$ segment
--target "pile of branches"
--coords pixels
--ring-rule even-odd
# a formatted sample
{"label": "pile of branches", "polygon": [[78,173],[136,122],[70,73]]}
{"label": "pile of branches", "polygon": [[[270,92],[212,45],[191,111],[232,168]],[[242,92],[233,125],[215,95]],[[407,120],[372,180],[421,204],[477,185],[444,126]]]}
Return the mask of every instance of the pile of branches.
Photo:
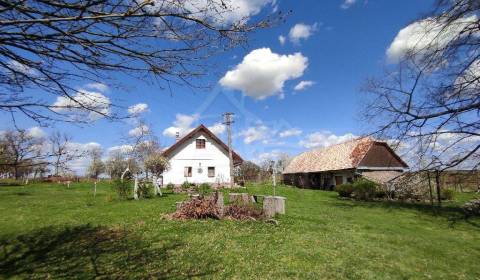
{"label": "pile of branches", "polygon": [[218,197],[217,194],[209,196],[194,198],[188,201],[183,202],[180,208],[176,212],[171,215],[171,218],[176,219],[223,219],[221,218],[236,220],[258,220],[263,218],[263,211],[251,204],[237,203],[229,205],[223,208],[223,205],[218,205],[217,201]]}
{"label": "pile of branches", "polygon": [[263,211],[260,209],[251,204],[239,203],[237,204],[233,204],[226,207],[224,215],[228,218],[236,220],[255,220],[262,219],[263,217]]}
{"label": "pile of branches", "polygon": [[464,212],[467,217],[474,216],[480,216],[480,199],[475,199],[470,201],[469,201],[462,206],[462,208]]}
{"label": "pile of branches", "polygon": [[180,219],[206,219],[210,218],[215,219],[220,219],[221,217],[220,209],[216,206],[216,196],[212,196],[207,198],[208,197],[198,198],[192,199],[183,203],[179,210],[178,210],[173,214],[173,218]]}

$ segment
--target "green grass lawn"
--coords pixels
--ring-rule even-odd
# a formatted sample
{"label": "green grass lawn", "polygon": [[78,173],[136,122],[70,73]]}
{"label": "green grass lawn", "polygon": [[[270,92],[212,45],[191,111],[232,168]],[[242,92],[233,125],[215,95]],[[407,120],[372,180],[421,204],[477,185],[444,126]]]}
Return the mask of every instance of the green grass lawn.
{"label": "green grass lawn", "polygon": [[[94,201],[92,195],[92,183],[71,184],[70,190],[60,185],[39,184],[26,186],[0,186],[0,278],[159,278],[180,279],[194,277],[204,278],[263,279],[303,278],[310,279],[480,279],[480,219],[464,220],[457,207],[460,202],[453,202],[433,211],[429,207],[398,203],[358,202],[338,199],[336,193],[283,187],[277,189],[277,193],[287,197],[287,214],[278,218],[279,226],[260,222],[216,221],[174,221],[162,219],[162,213],[174,212],[175,202],[183,199],[185,195],[167,194],[163,197],[136,201],[119,201],[108,184],[100,184]],[[271,188],[263,186],[248,187],[249,192],[257,194],[271,194]],[[472,198],[475,194],[461,194],[459,201],[464,201]]]}

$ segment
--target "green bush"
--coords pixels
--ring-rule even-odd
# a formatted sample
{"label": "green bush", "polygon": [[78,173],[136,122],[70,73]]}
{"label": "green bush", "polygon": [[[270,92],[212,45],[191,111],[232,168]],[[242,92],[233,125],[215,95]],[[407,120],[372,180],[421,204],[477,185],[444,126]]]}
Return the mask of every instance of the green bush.
{"label": "green bush", "polygon": [[376,184],[374,182],[364,179],[358,179],[360,180],[356,180],[353,184],[353,191],[352,195],[355,199],[360,200],[370,200],[374,198],[377,190]]}
{"label": "green bush", "polygon": [[198,188],[198,191],[200,195],[206,195],[210,193],[211,193],[211,188],[210,184],[206,183],[202,183]]}
{"label": "green bush", "polygon": [[124,180],[123,183],[120,179],[116,179],[118,180],[115,180],[112,186],[114,190],[117,194],[120,199],[127,199],[128,197],[131,182],[128,180]]}
{"label": "green bush", "polygon": [[152,189],[147,183],[139,182],[137,192],[139,198],[148,198],[153,197]]}
{"label": "green bush", "polygon": [[183,190],[187,190],[190,189],[190,188],[192,185],[193,184],[187,181],[185,181],[181,186]]}
{"label": "green bush", "polygon": [[441,191],[441,195],[440,196],[441,200],[453,200],[455,196],[455,191],[451,189],[446,189]]}
{"label": "green bush", "polygon": [[172,183],[170,183],[166,185],[166,189],[172,191],[174,189],[175,185]]}
{"label": "green bush", "polygon": [[343,184],[341,185],[335,186],[335,190],[339,195],[341,197],[351,197],[353,192],[353,185],[349,183],[345,184]]}

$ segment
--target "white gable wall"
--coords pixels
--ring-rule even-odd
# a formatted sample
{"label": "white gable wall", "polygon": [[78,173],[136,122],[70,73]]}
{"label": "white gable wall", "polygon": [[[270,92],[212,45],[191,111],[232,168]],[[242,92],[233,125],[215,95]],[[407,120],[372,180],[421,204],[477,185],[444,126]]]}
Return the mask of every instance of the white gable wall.
{"label": "white gable wall", "polygon": [[[170,169],[163,173],[163,184],[165,185],[171,183],[176,185],[180,185],[186,181],[193,183],[215,183],[226,184],[230,182],[230,172],[228,152],[202,132],[198,132],[196,135],[180,145],[171,155],[169,160],[170,164]],[[205,149],[196,149],[196,139],[206,139]],[[192,177],[184,177],[184,167],[192,166]],[[208,167],[215,167],[215,177],[208,177]]]}

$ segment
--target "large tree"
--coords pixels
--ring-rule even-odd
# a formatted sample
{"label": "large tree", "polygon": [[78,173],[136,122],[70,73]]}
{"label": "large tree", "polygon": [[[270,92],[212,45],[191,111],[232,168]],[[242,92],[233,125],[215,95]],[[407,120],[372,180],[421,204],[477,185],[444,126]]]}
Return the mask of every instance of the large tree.
{"label": "large tree", "polygon": [[104,162],[102,160],[102,151],[101,147],[97,147],[92,149],[88,152],[88,153],[91,159],[91,162],[88,168],[87,173],[91,178],[98,179],[99,175],[100,175],[106,171],[106,167]]}
{"label": "large tree", "polygon": [[2,133],[0,139],[0,150],[1,154],[0,159],[0,166],[3,171],[12,171],[12,172],[17,180],[23,175],[28,175],[34,166],[46,164],[46,155],[42,152],[44,139],[33,135],[27,131],[23,130],[13,131],[9,130]]}
{"label": "large tree", "polygon": [[369,94],[368,105],[364,113],[369,124],[377,125],[374,134],[398,144],[407,150],[414,168],[422,170],[441,170],[449,168],[478,168],[480,161],[480,45],[480,2],[472,0],[442,0],[437,2],[432,13],[412,23],[401,30],[387,51],[389,61],[384,75],[367,81],[365,89]]}
{"label": "large tree", "polygon": [[[245,42],[248,34],[259,28],[268,26],[271,20],[251,21],[250,16],[258,14],[265,3],[275,3],[269,0],[241,3],[231,0],[57,0],[52,1],[38,0],[0,0],[0,86],[6,90],[0,94],[0,110],[14,113],[20,113],[40,122],[55,120],[85,122],[98,117],[120,117],[110,110],[110,100],[100,93],[78,89],[79,83],[93,83],[95,88],[103,87],[101,83],[115,83],[123,74],[143,79],[169,88],[171,82],[184,85],[200,85],[196,79],[209,71],[206,63],[211,56]],[[72,113],[86,112],[88,117],[72,117]],[[58,98],[56,102],[52,102],[52,97]],[[43,92],[51,93],[50,98]]]}
{"label": "large tree", "polygon": [[72,137],[65,133],[61,133],[56,131],[49,136],[48,140],[48,144],[51,151],[51,163],[53,166],[53,173],[55,176],[59,176],[61,172],[69,170],[68,163],[78,156],[78,152],[71,148]]}

